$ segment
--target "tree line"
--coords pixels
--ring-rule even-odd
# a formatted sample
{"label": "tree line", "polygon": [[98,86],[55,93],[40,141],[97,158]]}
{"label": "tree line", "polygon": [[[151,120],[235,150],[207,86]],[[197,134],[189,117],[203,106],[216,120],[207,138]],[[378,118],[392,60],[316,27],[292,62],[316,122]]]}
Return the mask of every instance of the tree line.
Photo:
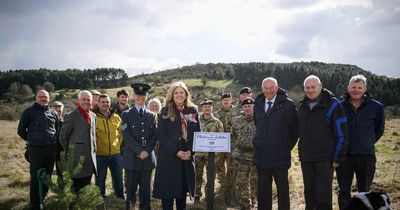
{"label": "tree line", "polygon": [[222,63],[198,64],[158,72],[150,74],[136,76],[130,79],[135,80],[153,81],[156,83],[165,83],[170,82],[175,79],[197,78],[201,78],[205,85],[208,79],[218,80],[225,79],[232,79],[241,86],[248,86],[259,91],[261,82],[264,78],[270,76],[275,77],[278,81],[279,85],[287,90],[293,90],[302,91],[303,87],[303,82],[306,77],[312,74],[318,76],[321,80],[324,87],[332,91],[338,98],[346,92],[346,88],[351,77],[358,74],[362,74],[367,77],[368,88],[374,97],[383,102],[385,106],[396,105],[400,105],[400,78],[391,78],[384,76],[379,76],[364,70],[354,65],[340,64],[330,64],[318,62],[272,63],[253,62],[251,63],[233,63],[226,64]]}
{"label": "tree line", "polygon": [[124,86],[128,84],[128,76],[123,69],[109,68],[101,68],[82,70],[77,69],[53,70],[43,68],[35,70],[12,70],[4,72],[0,72],[0,95],[4,95],[8,92],[29,91],[29,87],[32,90],[43,87],[47,89],[49,88],[54,90],[65,89],[82,89],[105,88],[111,88]]}

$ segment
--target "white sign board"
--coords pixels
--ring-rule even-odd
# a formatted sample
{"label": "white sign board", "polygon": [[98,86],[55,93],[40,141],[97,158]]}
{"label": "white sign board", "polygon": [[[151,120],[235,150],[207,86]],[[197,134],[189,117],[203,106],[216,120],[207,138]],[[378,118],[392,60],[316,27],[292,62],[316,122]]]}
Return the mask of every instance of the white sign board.
{"label": "white sign board", "polygon": [[228,153],[231,152],[230,135],[230,133],[216,132],[195,132],[194,134],[193,151],[198,152],[224,152]]}

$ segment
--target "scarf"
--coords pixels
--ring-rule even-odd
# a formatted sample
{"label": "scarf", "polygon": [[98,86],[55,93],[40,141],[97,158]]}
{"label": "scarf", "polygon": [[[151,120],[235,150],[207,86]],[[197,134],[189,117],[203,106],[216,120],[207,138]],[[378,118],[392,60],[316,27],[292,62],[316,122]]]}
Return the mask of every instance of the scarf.
{"label": "scarf", "polygon": [[185,141],[187,141],[187,130],[188,126],[187,121],[184,114],[184,106],[179,110],[181,119],[182,137],[182,139]]}
{"label": "scarf", "polygon": [[90,114],[89,116],[90,110],[87,111],[83,110],[78,104],[78,109],[84,118],[88,125],[90,125]]}

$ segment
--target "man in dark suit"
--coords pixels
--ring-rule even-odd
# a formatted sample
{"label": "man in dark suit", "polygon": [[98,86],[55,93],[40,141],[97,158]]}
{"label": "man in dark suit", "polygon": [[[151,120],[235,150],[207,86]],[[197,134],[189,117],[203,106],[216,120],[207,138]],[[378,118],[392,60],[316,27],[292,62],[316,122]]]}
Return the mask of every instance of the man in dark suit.
{"label": "man in dark suit", "polygon": [[156,142],[156,135],[155,114],[147,109],[146,109],[145,104],[147,97],[147,91],[151,88],[148,84],[140,83],[135,83],[131,85],[134,90],[134,106],[130,109],[122,113],[122,132],[125,145],[122,160],[122,166],[125,170],[127,175],[127,192],[126,209],[134,208],[136,201],[136,195],[137,187],[139,184],[140,209],[150,209],[150,183],[152,170],[155,166],[155,157],[153,149],[154,149]]}
{"label": "man in dark suit", "polygon": [[[75,191],[78,191],[85,186],[90,184],[93,173],[96,173],[97,168],[96,161],[96,133],[95,135],[96,127],[96,114],[90,111],[92,100],[92,95],[89,91],[85,90],[78,93],[77,108],[66,115],[60,133],[59,140],[64,150],[68,154],[68,158],[73,158],[75,167],[79,162],[80,157],[83,156],[84,160],[82,168],[80,172],[72,176],[73,180],[73,186]],[[73,153],[68,151],[71,146],[73,146]]]}
{"label": "man in dark suit", "polygon": [[278,197],[278,206],[279,210],[290,210],[290,204],[289,195],[288,170],[291,165],[291,151],[298,139],[298,119],[296,107],[291,99],[289,99],[285,91],[279,87],[276,79],[271,77],[263,79],[262,86],[262,93],[257,96],[255,102],[254,111],[256,130],[256,134],[253,140],[254,148],[254,162],[258,171],[258,209],[263,210],[268,210],[272,209],[272,181],[273,179],[277,187]]}

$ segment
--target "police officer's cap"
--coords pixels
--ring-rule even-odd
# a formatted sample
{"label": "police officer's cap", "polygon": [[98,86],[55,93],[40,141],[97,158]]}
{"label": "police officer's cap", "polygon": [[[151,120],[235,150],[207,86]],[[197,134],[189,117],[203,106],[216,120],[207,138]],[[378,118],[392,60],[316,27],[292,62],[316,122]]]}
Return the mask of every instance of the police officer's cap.
{"label": "police officer's cap", "polygon": [[243,99],[242,104],[242,105],[249,104],[254,104],[254,100],[251,98],[250,97]]}
{"label": "police officer's cap", "polygon": [[147,84],[143,83],[134,83],[130,85],[134,89],[134,93],[138,95],[146,95],[149,90],[151,89],[151,86]]}
{"label": "police officer's cap", "polygon": [[207,99],[203,99],[205,100],[201,102],[200,105],[212,105],[213,103],[213,101],[206,98]]}
{"label": "police officer's cap", "polygon": [[244,87],[240,90],[240,94],[244,93],[248,93],[248,94],[252,93],[252,91],[250,87]]}
{"label": "police officer's cap", "polygon": [[229,93],[224,93],[223,95],[222,93],[221,100],[225,98],[232,98],[232,95]]}

